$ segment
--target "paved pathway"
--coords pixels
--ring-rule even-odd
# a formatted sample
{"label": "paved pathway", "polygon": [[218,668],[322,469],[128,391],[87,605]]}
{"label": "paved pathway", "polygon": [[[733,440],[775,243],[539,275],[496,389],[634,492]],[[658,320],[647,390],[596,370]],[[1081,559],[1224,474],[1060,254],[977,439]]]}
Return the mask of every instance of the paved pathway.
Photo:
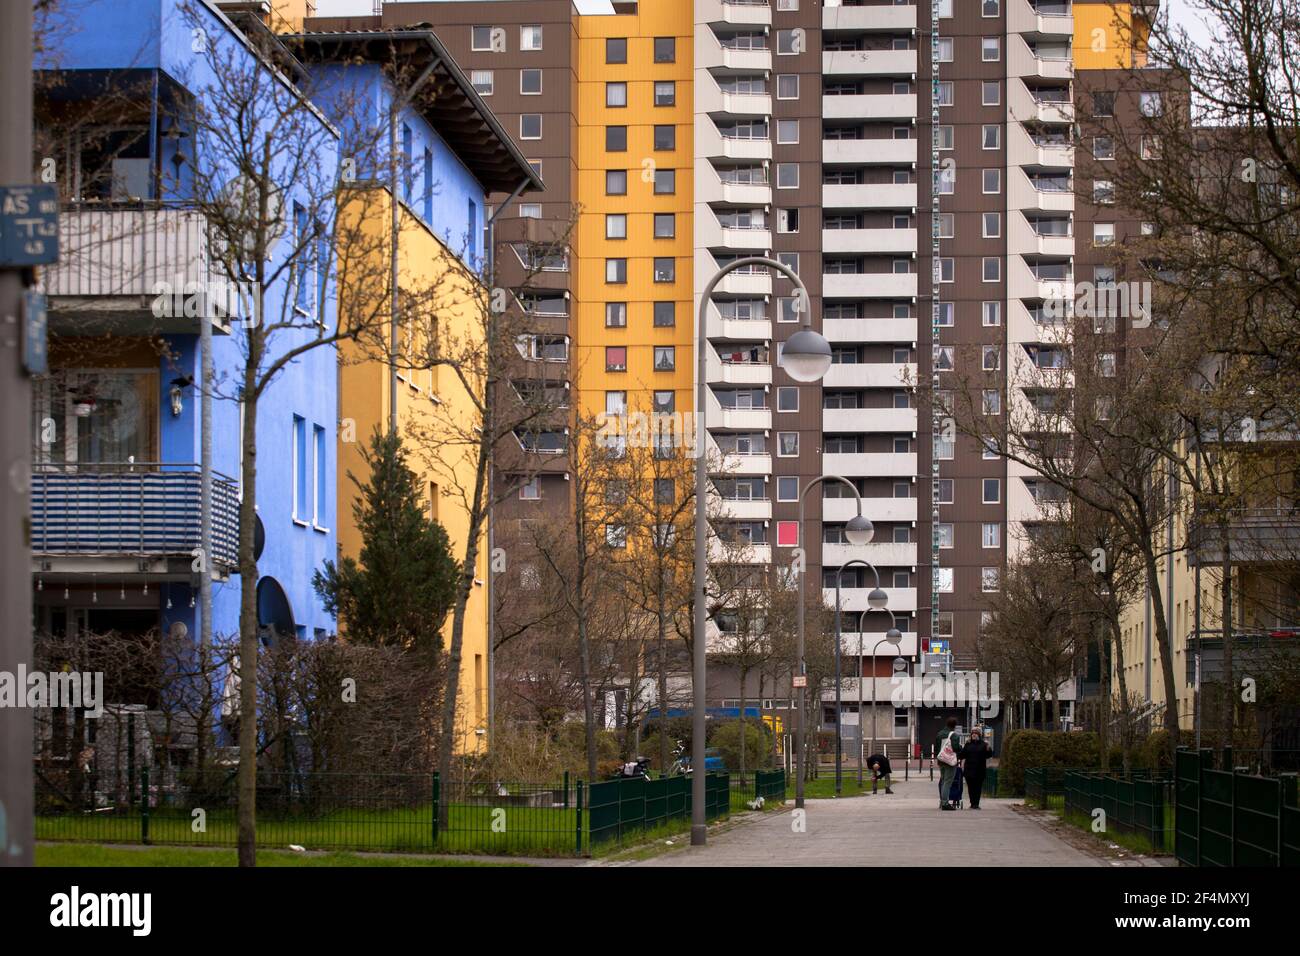
{"label": "paved pathway", "polygon": [[927,777],[894,783],[895,794],[806,801],[805,833],[793,828],[793,796],[785,809],[750,815],[734,827],[711,836],[705,848],[690,847],[638,863],[644,866],[790,866],[813,865],[854,866],[1097,866],[1105,863],[1072,847],[1010,808],[1013,801],[984,798],[980,811],[940,812],[937,788]]}

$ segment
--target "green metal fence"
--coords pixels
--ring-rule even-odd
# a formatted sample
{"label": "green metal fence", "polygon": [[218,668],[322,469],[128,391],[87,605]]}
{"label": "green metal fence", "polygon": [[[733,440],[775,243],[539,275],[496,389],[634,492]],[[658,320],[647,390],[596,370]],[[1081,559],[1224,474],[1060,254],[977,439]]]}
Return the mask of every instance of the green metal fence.
{"label": "green metal fence", "polygon": [[756,798],[760,797],[769,802],[784,802],[786,798],[786,775],[783,769],[768,771],[760,771],[756,773],[754,794]]}
{"label": "green metal fence", "polygon": [[[596,783],[590,787],[589,813],[589,849],[625,838],[658,826],[690,820],[692,804],[691,776],[677,776],[648,780],[637,778],[622,778]],[[730,781],[727,773],[706,774],[705,819],[711,820],[726,816],[730,810]]]}
{"label": "green metal fence", "polygon": [[1062,807],[1065,788],[1065,768],[1051,766],[1047,767],[1026,768],[1024,775],[1025,802],[1044,809]]}
{"label": "green metal fence", "polygon": [[1297,778],[1294,773],[1268,777],[1236,772],[1230,749],[1217,756],[1213,751],[1180,749],[1176,755],[1175,766],[1177,823],[1174,848],[1180,864],[1196,866],[1300,866],[1300,805],[1297,801]]}
{"label": "green metal fence", "polygon": [[1101,832],[1109,834],[1128,834],[1138,837],[1146,850],[1156,853],[1172,853],[1174,848],[1174,778],[1167,772],[1154,771],[1109,772],[1065,769],[1063,776],[1063,811],[1068,820],[1088,826],[1103,825]]}

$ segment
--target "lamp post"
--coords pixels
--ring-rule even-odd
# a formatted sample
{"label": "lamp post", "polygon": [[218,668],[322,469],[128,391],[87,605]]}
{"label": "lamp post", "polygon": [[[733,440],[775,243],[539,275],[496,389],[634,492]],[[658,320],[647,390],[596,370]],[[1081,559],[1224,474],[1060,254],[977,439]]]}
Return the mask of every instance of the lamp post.
{"label": "lamp post", "polygon": [[[696,356],[697,361],[696,410],[695,525],[692,712],[692,810],[691,845],[705,845],[707,832],[706,813],[705,758],[707,649],[706,645],[707,505],[707,333],[708,305],[717,286],[726,275],[742,267],[757,265],[773,269],[796,285],[805,316],[801,329],[787,340],[782,349],[781,364],[791,378],[799,382],[815,382],[823,377],[832,362],[832,351],[826,339],[811,328],[811,300],[806,287],[797,274],[783,263],[761,256],[740,258],[722,267],[710,280],[702,292],[697,319]],[[799,658],[802,665],[802,635]]]}
{"label": "lamp post", "polygon": [[[836,647],[835,651],[836,687],[836,780],[835,791],[838,797],[842,791],[842,767],[841,670],[841,596],[842,578],[844,571],[851,567],[862,566],[871,570],[875,578],[875,586],[868,596],[869,609],[885,609],[889,595],[881,589],[878,571],[870,562],[863,559],[852,559],[842,565],[836,573],[835,586],[835,633]],[[858,784],[862,783],[862,717],[861,673],[858,676],[858,720],[857,751]],[[859,636],[859,659],[861,663],[861,626],[860,622]]]}
{"label": "lamp post", "polygon": [[[843,483],[853,491],[858,511],[845,525],[845,535],[850,544],[859,545],[870,543],[874,535],[874,525],[862,514],[862,498],[855,485],[847,478],[836,475],[824,475],[812,479],[803,488],[799,497],[798,525],[799,545],[796,556],[797,579],[797,618],[796,669],[798,700],[796,715],[796,808],[804,807],[804,764],[806,747],[804,721],[806,690],[804,569],[807,565],[804,550],[804,512],[807,495],[812,488],[829,480]],[[836,652],[838,662],[838,637],[837,633]],[[840,717],[837,711],[837,726]],[[839,693],[837,684],[837,702]]]}
{"label": "lamp post", "polygon": [[877,641],[873,648],[872,689],[872,750],[875,751],[876,735],[876,680],[874,672],[874,661],[880,644],[887,642],[897,647],[901,645],[902,635],[896,625],[896,619],[890,610],[891,620],[891,626],[883,638]]}

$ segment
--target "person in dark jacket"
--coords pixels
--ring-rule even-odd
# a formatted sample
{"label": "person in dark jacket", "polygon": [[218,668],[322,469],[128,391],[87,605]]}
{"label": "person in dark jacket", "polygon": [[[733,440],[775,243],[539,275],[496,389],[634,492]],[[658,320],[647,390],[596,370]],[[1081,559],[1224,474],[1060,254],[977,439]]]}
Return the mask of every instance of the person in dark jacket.
{"label": "person in dark jacket", "polygon": [[891,767],[888,757],[882,754],[873,754],[867,758],[868,767],[873,771],[872,794],[876,793],[878,788],[878,780],[884,779],[886,794],[893,794],[891,787]]}
{"label": "person in dark jacket", "polygon": [[977,728],[972,731],[969,739],[961,748],[958,754],[970,799],[970,809],[979,810],[981,793],[986,773],[987,760],[992,757],[992,751],[983,739],[981,730]]}

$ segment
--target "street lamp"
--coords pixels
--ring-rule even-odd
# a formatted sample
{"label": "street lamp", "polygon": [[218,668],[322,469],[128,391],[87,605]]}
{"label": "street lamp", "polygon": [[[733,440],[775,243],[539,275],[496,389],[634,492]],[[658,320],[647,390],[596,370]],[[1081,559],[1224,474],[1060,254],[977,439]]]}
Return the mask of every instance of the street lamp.
{"label": "street lamp", "polygon": [[[881,588],[878,571],[871,562],[864,559],[852,559],[842,565],[836,573],[835,588],[835,653],[836,687],[836,795],[842,793],[842,755],[841,646],[841,596],[842,578],[844,571],[851,567],[862,566],[870,569],[875,578],[875,585],[868,597],[869,610],[886,609],[888,594]],[[859,673],[858,683],[858,720],[857,751],[858,784],[862,784],[862,698],[861,687],[862,677]],[[862,653],[861,622],[859,636],[859,661],[861,666]],[[863,619],[868,611],[862,611]]]}
{"label": "street lamp", "polygon": [[[804,807],[804,767],[805,753],[804,718],[806,687],[805,642],[805,600],[803,574],[807,555],[802,553],[804,530],[804,508],[808,492],[814,487],[828,480],[841,482],[853,491],[857,506],[856,513],[846,524],[846,537],[851,544],[862,545],[869,543],[874,535],[874,525],[862,514],[862,498],[856,487],[849,479],[836,475],[824,475],[813,479],[805,485],[799,497],[798,528],[799,542],[797,596],[797,667],[796,672],[798,699],[796,714],[796,808]],[[887,602],[887,594],[877,587],[873,595],[878,593],[881,606]],[[837,633],[836,646],[837,663],[839,651]],[[838,778],[839,757],[837,753],[837,784]],[[837,682],[837,702],[840,690]],[[837,728],[840,717],[837,711]]]}
{"label": "street lamp", "polygon": [[873,648],[872,687],[872,749],[874,753],[876,740],[876,688],[875,667],[874,663],[877,651],[881,643],[888,642],[896,648],[901,645],[902,637],[901,631],[896,627],[896,619],[892,611],[890,611],[891,621],[891,626],[882,639],[878,640]]}
{"label": "street lamp", "polygon": [[[707,836],[705,766],[707,642],[706,638],[707,504],[707,331],[708,307],[717,286],[726,275],[742,267],[762,266],[775,270],[793,283],[805,308],[803,326],[782,347],[781,365],[795,382],[818,381],[830,366],[832,356],[829,342],[811,328],[810,296],[804,283],[792,269],[779,261],[759,256],[736,259],[722,267],[710,280],[702,292],[697,319],[696,356],[697,362],[696,421],[694,611],[693,618],[692,806],[691,845],[705,845]],[[857,525],[854,533],[871,535],[868,521],[866,526]],[[800,599],[800,662],[802,666],[802,603]],[[799,806],[802,802],[801,781]]]}

